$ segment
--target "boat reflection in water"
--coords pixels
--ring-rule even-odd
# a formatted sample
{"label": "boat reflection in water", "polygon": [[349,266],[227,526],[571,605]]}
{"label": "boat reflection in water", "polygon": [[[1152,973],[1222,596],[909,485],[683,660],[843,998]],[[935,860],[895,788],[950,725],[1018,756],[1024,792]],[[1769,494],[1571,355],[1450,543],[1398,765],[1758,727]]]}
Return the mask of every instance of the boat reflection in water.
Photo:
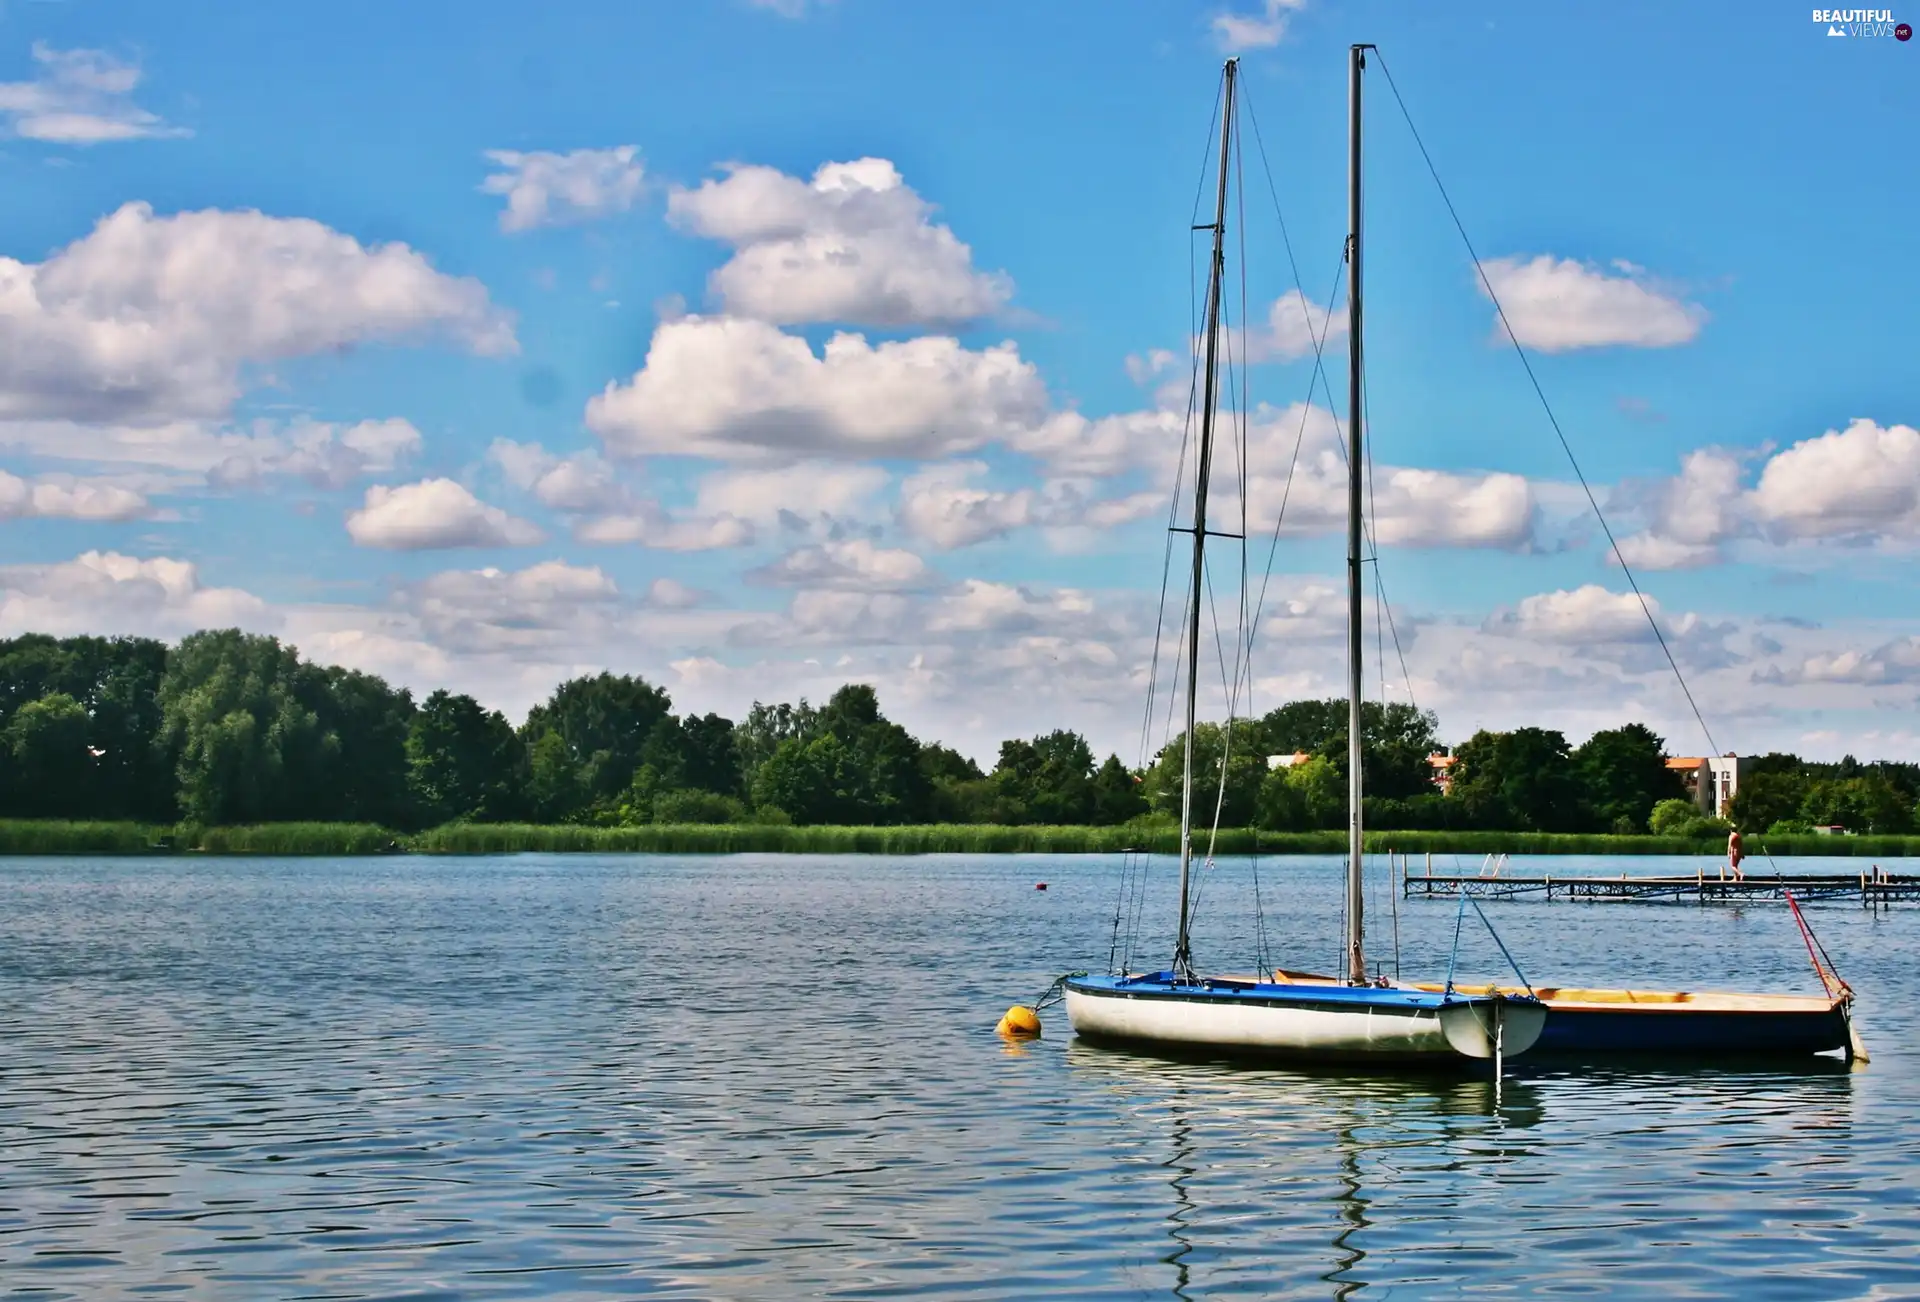
{"label": "boat reflection in water", "polygon": [[[1451,1294],[1485,1280],[1490,1255],[1515,1251],[1504,1230],[1516,1205],[1588,1169],[1597,1183],[1594,1208],[1569,1204],[1554,1233],[1608,1235],[1623,1214],[1642,1232],[1734,1212],[1750,1195],[1744,1177],[1680,1191],[1664,1204],[1638,1190],[1636,1150],[1663,1152],[1678,1142],[1722,1148],[1703,1127],[1722,1130],[1726,1159],[1762,1171],[1851,1147],[1856,1077],[1831,1058],[1742,1069],[1637,1067],[1622,1071],[1555,1069],[1519,1064],[1505,1083],[1435,1073],[1387,1076],[1316,1068],[1266,1068],[1102,1047],[1076,1038],[1061,1053],[1079,1088],[1105,1092],[1103,1111],[1115,1118],[1113,1215],[1136,1222],[1141,1292],[1184,1298],[1236,1292],[1343,1297],[1400,1286]],[[1566,1283],[1576,1284],[1586,1267],[1569,1267]]]}
{"label": "boat reflection in water", "polygon": [[[1172,1195],[1155,1200],[1141,1188],[1143,1217],[1158,1217],[1166,1236],[1151,1260],[1172,1272],[1165,1291],[1182,1300],[1229,1286],[1247,1287],[1246,1273],[1284,1239],[1289,1257],[1299,1257],[1302,1245],[1321,1238],[1327,1246],[1321,1278],[1343,1297],[1369,1282],[1362,1275],[1376,1198],[1388,1188],[1398,1197],[1412,1168],[1425,1196],[1452,1200],[1436,1185],[1483,1184],[1489,1169],[1543,1156],[1532,1137],[1522,1138],[1545,1118],[1540,1092],[1524,1080],[1465,1079],[1443,1072],[1385,1075],[1343,1073],[1327,1067],[1251,1069],[1243,1061],[1168,1057],[1074,1040],[1064,1050],[1070,1071],[1111,1095],[1135,1151],[1117,1155],[1141,1177],[1150,1171],[1150,1181]],[[1149,1184],[1149,1178],[1125,1178],[1128,1186]]]}

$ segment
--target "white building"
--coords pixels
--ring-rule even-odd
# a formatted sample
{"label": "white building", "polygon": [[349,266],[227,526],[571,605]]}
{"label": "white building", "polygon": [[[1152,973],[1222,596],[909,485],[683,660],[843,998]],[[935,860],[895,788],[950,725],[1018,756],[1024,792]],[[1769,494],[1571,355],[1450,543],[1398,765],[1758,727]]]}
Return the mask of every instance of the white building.
{"label": "white building", "polygon": [[1676,757],[1666,761],[1666,767],[1680,775],[1686,787],[1688,795],[1703,812],[1713,817],[1729,818],[1733,799],[1738,790],[1744,759],[1731,753],[1722,756]]}

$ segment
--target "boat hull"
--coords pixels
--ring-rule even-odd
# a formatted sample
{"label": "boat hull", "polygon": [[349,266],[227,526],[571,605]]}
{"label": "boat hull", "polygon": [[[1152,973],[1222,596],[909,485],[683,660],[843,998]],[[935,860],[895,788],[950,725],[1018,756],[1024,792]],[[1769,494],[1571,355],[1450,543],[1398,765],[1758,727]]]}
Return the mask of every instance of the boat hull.
{"label": "boat hull", "polygon": [[1601,1058],[1647,1056],[1692,1060],[1790,1058],[1851,1049],[1850,1002],[1843,997],[1692,992],[1543,988],[1536,991],[1550,1015],[1533,1053],[1560,1058]]}
{"label": "boat hull", "polygon": [[1159,974],[1147,978],[1086,977],[1068,980],[1063,991],[1068,1017],[1076,1033],[1091,1039],[1171,1050],[1239,1056],[1349,1061],[1376,1060],[1452,1060],[1493,1057],[1496,1035],[1502,1055],[1510,1057],[1526,1052],[1539,1038],[1547,1018],[1544,1007],[1526,998],[1442,996],[1399,988],[1279,985],[1244,981],[1175,983]]}

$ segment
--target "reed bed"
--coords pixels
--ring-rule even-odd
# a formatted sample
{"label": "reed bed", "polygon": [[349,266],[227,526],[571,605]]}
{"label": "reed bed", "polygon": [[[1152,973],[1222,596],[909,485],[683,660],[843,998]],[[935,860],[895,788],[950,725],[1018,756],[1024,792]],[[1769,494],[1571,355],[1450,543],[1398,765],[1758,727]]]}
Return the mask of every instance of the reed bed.
{"label": "reed bed", "polygon": [[[624,827],[460,823],[404,835],[372,824],[278,823],[220,827],[175,826],[103,821],[0,820],[0,855],[197,853],[269,856],[358,855],[404,852],[436,854],[567,853],[758,853],[895,855],[1044,853],[1109,854],[1130,849],[1169,854],[1178,850],[1178,827],[1161,823],[1118,826],[1013,826],[950,824],[877,827],[696,824]],[[1721,858],[1724,841],[1665,837],[1482,831],[1376,831],[1366,834],[1367,851],[1478,856],[1489,854],[1659,855]],[[1749,837],[1747,868],[1754,871],[1770,856],[1848,856],[1893,859],[1920,855],[1920,836],[1799,836]],[[1210,846],[1215,855],[1339,854],[1346,848],[1344,831],[1270,832],[1226,828]],[[1210,849],[1203,836],[1195,852]]]}
{"label": "reed bed", "polygon": [[403,839],[394,832],[373,824],[291,822],[200,828],[182,828],[174,843],[181,849],[211,854],[266,856],[351,856],[401,852],[406,848]]}
{"label": "reed bed", "polygon": [[173,828],[130,822],[75,820],[0,820],[0,855],[140,854],[171,849],[165,842],[173,833]]}
{"label": "reed bed", "polygon": [[410,838],[411,849],[429,853],[591,852],[616,853],[823,853],[848,854],[1007,853],[1039,852],[1078,853],[1116,851],[1134,845],[1140,838],[1122,828],[955,825],[874,826],[787,826],[768,824],[692,824],[602,828],[585,826],[504,824],[458,824],[432,829]]}

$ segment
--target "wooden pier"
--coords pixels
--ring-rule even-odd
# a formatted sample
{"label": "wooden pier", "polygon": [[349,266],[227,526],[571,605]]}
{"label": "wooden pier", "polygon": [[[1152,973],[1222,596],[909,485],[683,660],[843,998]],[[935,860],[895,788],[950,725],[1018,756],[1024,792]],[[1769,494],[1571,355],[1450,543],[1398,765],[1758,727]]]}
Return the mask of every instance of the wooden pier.
{"label": "wooden pier", "polygon": [[1433,873],[1430,858],[1424,872],[1415,873],[1404,855],[1398,864],[1404,897],[1453,896],[1466,889],[1482,900],[1510,899],[1569,900],[1589,902],[1677,902],[1707,904],[1782,899],[1789,890],[1798,901],[1853,899],[1870,908],[1920,900],[1920,874],[1894,874],[1869,865],[1857,873],[1792,873],[1747,871],[1739,878],[1713,871],[1698,871],[1689,875],[1588,875],[1531,876],[1508,874],[1504,857],[1476,873]]}

